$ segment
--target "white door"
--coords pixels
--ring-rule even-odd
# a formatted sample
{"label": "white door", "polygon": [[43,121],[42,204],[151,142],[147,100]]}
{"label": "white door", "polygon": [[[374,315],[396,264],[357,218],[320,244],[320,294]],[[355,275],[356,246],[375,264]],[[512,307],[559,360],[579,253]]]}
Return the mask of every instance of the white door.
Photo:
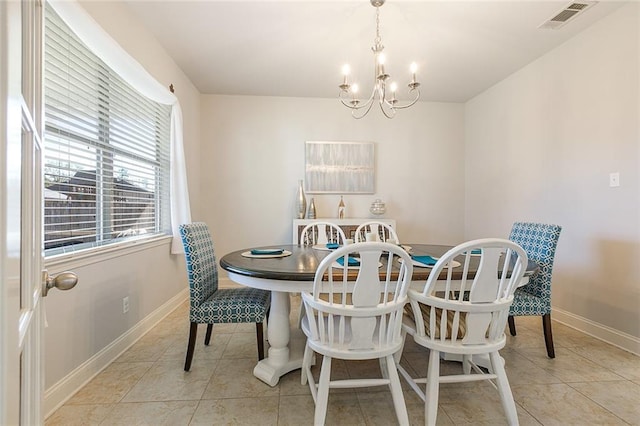
{"label": "white door", "polygon": [[43,392],[42,351],[41,272],[42,258],[41,193],[40,160],[42,124],[41,73],[42,7],[34,1],[13,1],[0,1],[0,92],[2,101],[0,126],[1,130],[0,145],[0,181],[2,185],[2,201],[0,210],[2,243],[1,260],[1,338],[0,366],[2,370],[0,384],[0,424],[7,425],[22,424],[35,425],[43,423],[41,404]]}

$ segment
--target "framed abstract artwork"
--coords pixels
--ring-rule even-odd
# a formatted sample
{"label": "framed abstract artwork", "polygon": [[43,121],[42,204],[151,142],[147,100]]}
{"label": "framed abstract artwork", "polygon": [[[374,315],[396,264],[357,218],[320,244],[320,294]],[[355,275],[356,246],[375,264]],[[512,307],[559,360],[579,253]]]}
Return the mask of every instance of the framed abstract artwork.
{"label": "framed abstract artwork", "polygon": [[311,193],[359,193],[366,194],[375,192],[375,155],[373,142],[341,142],[307,141],[305,145],[305,172],[306,192]]}

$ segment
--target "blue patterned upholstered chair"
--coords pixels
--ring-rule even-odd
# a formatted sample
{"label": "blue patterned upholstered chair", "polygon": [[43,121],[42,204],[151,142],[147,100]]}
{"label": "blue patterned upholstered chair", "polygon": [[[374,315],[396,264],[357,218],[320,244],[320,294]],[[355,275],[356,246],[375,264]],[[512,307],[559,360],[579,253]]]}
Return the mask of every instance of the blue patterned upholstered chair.
{"label": "blue patterned upholstered chair", "polygon": [[514,316],[542,316],[543,329],[548,357],[553,359],[555,355],[552,336],[551,315],[551,294],[552,272],[556,249],[562,226],[546,224],[517,222],[512,227],[509,239],[523,247],[527,254],[529,259],[535,261],[539,266],[538,272],[532,277],[527,285],[517,289],[514,295],[514,301],[510,309],[508,322],[511,336],[516,336]]}
{"label": "blue patterned upholstered chair", "polygon": [[184,370],[189,371],[192,362],[197,332],[198,324],[207,324],[207,328],[204,345],[209,345],[211,337],[213,323],[256,323],[258,354],[260,360],[264,358],[263,334],[263,327],[262,323],[270,306],[270,291],[244,287],[240,288],[218,289],[218,276],[213,243],[209,230],[205,223],[180,224],[180,231],[185,253],[188,278],[190,289],[190,331]]}

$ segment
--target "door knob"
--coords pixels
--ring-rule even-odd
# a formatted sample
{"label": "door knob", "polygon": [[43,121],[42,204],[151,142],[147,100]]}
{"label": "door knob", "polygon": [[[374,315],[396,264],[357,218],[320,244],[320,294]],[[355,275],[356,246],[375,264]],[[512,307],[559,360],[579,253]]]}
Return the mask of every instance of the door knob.
{"label": "door knob", "polygon": [[69,290],[75,287],[78,281],[77,275],[75,273],[68,271],[63,272],[55,276],[49,276],[48,272],[45,269],[43,272],[43,284],[42,293],[43,297],[47,296],[49,290],[55,287],[60,290]]}

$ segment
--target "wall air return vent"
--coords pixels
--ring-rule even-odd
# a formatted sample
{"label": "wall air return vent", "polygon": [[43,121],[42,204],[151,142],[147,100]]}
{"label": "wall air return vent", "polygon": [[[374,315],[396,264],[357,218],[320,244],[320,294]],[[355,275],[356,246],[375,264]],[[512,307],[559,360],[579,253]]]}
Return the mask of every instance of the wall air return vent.
{"label": "wall air return vent", "polygon": [[552,17],[540,25],[539,28],[546,29],[557,29],[561,27],[571,20],[575,19],[578,15],[582,13],[590,7],[597,3],[596,1],[580,1],[578,2],[573,2],[568,5],[558,12]]}

